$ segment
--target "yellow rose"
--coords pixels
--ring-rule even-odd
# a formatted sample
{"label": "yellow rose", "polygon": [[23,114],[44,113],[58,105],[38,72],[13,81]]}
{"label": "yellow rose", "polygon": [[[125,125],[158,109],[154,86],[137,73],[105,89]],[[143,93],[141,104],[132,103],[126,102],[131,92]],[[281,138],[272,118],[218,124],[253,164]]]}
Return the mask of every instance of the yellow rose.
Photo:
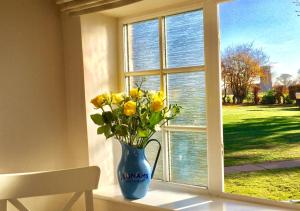
{"label": "yellow rose", "polygon": [[162,91],[160,91],[156,93],[155,97],[160,97],[158,98],[164,99],[164,92]]}
{"label": "yellow rose", "polygon": [[125,103],[124,106],[124,114],[127,116],[131,116],[135,114],[136,112],[136,102],[130,101],[129,101]]}
{"label": "yellow rose", "polygon": [[150,90],[149,92],[148,90],[148,95],[149,95],[151,99],[156,95],[156,91]]}
{"label": "yellow rose", "polygon": [[118,105],[119,104],[124,100],[123,95],[122,93],[117,93],[119,94],[112,94],[112,103]]}
{"label": "yellow rose", "polygon": [[103,105],[105,101],[105,99],[103,95],[99,95],[97,96],[91,100],[91,103],[97,108],[101,108]]}
{"label": "yellow rose", "polygon": [[102,95],[106,101],[106,102],[110,102],[111,100],[111,95],[109,93],[106,93],[102,94]]}
{"label": "yellow rose", "polygon": [[152,99],[157,98],[161,98],[163,100],[164,99],[164,95],[163,91],[158,91],[160,92],[154,91],[149,91],[150,98]]}
{"label": "yellow rose", "polygon": [[143,94],[143,92],[137,88],[134,88],[130,90],[130,96],[134,98],[140,98]]}
{"label": "yellow rose", "polygon": [[157,96],[153,98],[151,104],[151,109],[152,111],[157,112],[161,111],[164,107],[163,97],[162,99],[160,96]]}

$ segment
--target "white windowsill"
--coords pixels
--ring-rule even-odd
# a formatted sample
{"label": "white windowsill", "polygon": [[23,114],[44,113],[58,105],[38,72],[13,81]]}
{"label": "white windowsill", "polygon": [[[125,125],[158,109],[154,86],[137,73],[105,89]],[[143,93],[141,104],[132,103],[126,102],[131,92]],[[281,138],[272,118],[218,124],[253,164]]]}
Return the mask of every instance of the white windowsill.
{"label": "white windowsill", "polygon": [[206,211],[233,210],[254,211],[252,210],[261,211],[270,210],[274,211],[278,210],[290,210],[286,209],[277,207],[245,202],[217,197],[209,195],[206,191],[200,191],[196,194],[194,190],[190,191],[186,190],[186,188],[175,187],[171,187],[168,185],[156,185],[160,182],[156,182],[156,184],[152,185],[149,191],[145,197],[141,199],[135,200],[128,200],[124,199],[122,195],[118,185],[113,186],[109,186],[100,188],[100,190],[94,191],[94,198],[118,203],[123,203],[128,205],[132,205],[136,207],[144,207],[159,208],[159,210],[170,210],[193,211],[204,210]]}

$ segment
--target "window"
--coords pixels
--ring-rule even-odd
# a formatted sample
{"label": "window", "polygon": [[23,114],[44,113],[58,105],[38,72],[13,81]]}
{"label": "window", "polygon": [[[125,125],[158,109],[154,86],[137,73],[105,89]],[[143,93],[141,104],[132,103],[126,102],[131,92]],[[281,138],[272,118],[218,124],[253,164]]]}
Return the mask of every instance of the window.
{"label": "window", "polygon": [[[183,107],[181,115],[176,119],[171,121],[158,132],[154,136],[163,144],[163,151],[161,155],[155,175],[156,179],[173,182],[201,186],[208,186],[208,180],[206,116],[206,87],[205,78],[204,45],[203,12],[202,9],[172,15],[159,17],[148,20],[126,24],[123,26],[124,42],[124,72],[127,90],[134,87],[136,82],[144,81],[142,88],[150,90],[163,90],[166,95],[166,104],[173,104],[177,103]],[[148,160],[154,160],[156,149],[148,149]]]}
{"label": "window", "polygon": [[[299,184],[300,172],[300,123],[299,109],[295,100],[295,90],[300,91],[300,53],[299,49],[300,43],[300,26],[300,18],[296,11],[300,1],[248,0],[234,0],[220,4],[220,13],[221,47],[223,72],[222,76],[223,92],[223,107],[224,149],[225,191],[230,193],[287,202],[296,204],[300,202],[300,188]],[[237,58],[237,53],[246,55],[260,67],[258,72],[247,79],[246,75],[251,69],[242,67],[247,61],[241,57]],[[240,65],[230,66],[234,63]],[[245,96],[240,94],[245,92]],[[241,98],[236,102],[236,98]]]}

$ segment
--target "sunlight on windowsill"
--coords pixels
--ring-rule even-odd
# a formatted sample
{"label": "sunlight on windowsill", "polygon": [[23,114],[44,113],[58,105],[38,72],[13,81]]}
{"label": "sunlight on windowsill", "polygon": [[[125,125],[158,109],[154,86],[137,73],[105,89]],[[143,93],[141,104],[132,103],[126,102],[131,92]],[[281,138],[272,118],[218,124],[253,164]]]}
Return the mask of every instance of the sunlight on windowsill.
{"label": "sunlight on windowsill", "polygon": [[148,208],[152,207],[155,208],[159,208],[163,210],[183,210],[187,211],[200,210],[255,210],[283,210],[283,209],[251,203],[248,203],[239,201],[226,199],[221,198],[212,196],[206,193],[205,194],[205,190],[199,190],[200,193],[196,193],[194,189],[190,191],[186,189],[179,188],[166,185],[161,185],[157,184],[152,186],[147,194],[144,198],[136,200],[128,200],[124,199],[118,186],[118,185],[100,188],[100,190],[94,191],[94,199],[109,201],[113,203],[124,203],[125,206],[131,206]]}

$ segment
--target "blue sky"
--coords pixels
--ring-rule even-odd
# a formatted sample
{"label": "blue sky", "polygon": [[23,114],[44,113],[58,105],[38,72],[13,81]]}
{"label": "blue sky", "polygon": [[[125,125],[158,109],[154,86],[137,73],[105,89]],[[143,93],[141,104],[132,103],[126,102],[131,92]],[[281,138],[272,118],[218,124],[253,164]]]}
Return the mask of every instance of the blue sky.
{"label": "blue sky", "polygon": [[220,5],[220,16],[221,38],[221,46],[222,52],[226,47],[238,44],[254,41],[254,45],[259,48],[262,47],[265,53],[270,56],[273,68],[273,79],[283,73],[288,73],[295,76],[300,68],[300,16],[297,16],[296,10],[300,10],[300,7],[297,7],[293,2],[296,0],[234,0],[229,3],[224,3]]}

